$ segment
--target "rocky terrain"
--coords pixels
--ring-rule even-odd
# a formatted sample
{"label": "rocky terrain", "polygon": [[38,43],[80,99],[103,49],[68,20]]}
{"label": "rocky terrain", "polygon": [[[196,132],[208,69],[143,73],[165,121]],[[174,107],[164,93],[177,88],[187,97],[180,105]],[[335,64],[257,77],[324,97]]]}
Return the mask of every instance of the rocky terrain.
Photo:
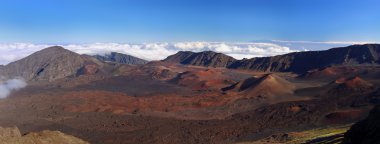
{"label": "rocky terrain", "polygon": [[33,132],[22,135],[18,128],[16,127],[4,128],[0,127],[0,143],[3,144],[53,144],[51,143],[58,144],[87,144],[89,143],[78,138],[68,135],[65,134],[58,131],[50,131],[46,130],[41,132]]}
{"label": "rocky terrain", "polygon": [[25,58],[0,68],[0,75],[10,78],[21,77],[25,79],[28,85],[24,88],[12,91],[8,97],[0,100],[0,125],[9,127],[17,126],[23,134],[44,130],[59,131],[79,138],[89,142],[103,144],[112,143],[248,143],[271,139],[282,141],[288,139],[282,134],[290,134],[293,138],[300,134],[309,134],[314,138],[323,138],[323,135],[329,135],[323,130],[316,132],[322,135],[310,134],[315,129],[339,128],[340,141],[343,131],[340,127],[356,122],[365,118],[374,105],[380,104],[380,68],[377,57],[379,45],[358,45],[321,51],[300,52],[271,57],[236,60],[221,53],[209,52],[180,52],[162,61],[155,61],[144,64],[138,63],[126,64],[127,58],[115,55],[115,59],[108,60],[86,55],[80,55],[60,47],[51,47],[35,53]]}

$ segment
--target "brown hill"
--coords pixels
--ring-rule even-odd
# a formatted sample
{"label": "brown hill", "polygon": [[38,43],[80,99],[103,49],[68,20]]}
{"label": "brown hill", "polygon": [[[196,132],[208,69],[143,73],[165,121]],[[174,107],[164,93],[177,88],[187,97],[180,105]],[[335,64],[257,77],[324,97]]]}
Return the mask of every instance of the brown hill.
{"label": "brown hill", "polygon": [[291,83],[284,79],[274,74],[266,74],[262,76],[257,78],[255,77],[248,78],[229,87],[223,88],[224,91],[231,92],[237,92],[243,95],[251,97],[259,96],[264,97],[269,96],[269,97],[273,96],[288,95],[293,94],[294,89],[295,91],[295,86]]}
{"label": "brown hill", "polygon": [[356,67],[346,66],[334,66],[330,67],[327,67],[325,68],[308,71],[308,72],[304,74],[299,76],[300,78],[317,79],[328,79],[335,78],[343,76],[351,75],[352,74],[358,74],[356,73],[360,72],[360,68]]}
{"label": "brown hill", "polygon": [[231,80],[230,80],[225,76],[220,71],[211,69],[206,69],[208,70],[192,71],[187,71],[180,74],[175,78],[170,81],[173,82],[179,85],[189,87],[195,90],[197,90],[218,89],[218,90],[231,84],[235,82]]}
{"label": "brown hill", "polygon": [[355,76],[357,77],[347,78],[341,78],[336,80],[328,85],[328,87],[330,87],[327,93],[330,95],[341,96],[345,95],[349,95],[361,93],[367,93],[371,92],[375,90],[375,88],[373,84],[360,78],[361,77]]}

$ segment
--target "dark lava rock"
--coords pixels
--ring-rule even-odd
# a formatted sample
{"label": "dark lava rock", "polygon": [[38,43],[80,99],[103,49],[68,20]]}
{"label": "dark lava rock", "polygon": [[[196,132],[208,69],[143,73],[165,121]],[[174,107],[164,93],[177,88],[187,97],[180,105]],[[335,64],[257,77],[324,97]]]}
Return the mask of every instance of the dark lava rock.
{"label": "dark lava rock", "polygon": [[379,144],[380,142],[380,105],[378,105],[372,110],[367,118],[353,125],[350,129],[345,135],[343,144]]}

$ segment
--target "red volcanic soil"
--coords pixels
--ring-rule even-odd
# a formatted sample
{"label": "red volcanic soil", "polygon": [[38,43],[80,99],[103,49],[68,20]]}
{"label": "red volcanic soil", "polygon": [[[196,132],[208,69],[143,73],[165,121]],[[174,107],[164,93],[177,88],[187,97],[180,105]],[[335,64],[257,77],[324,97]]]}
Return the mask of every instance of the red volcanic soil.
{"label": "red volcanic soil", "polygon": [[259,96],[269,98],[274,96],[278,96],[291,95],[295,89],[296,88],[293,84],[282,78],[274,74],[266,74],[262,76],[257,78],[256,77],[252,77],[244,80],[224,89],[225,91],[238,93],[247,97],[254,97]]}
{"label": "red volcanic soil", "polygon": [[65,111],[74,112],[107,112],[115,114],[132,114],[148,112],[175,112],[187,109],[196,109],[210,107],[220,106],[226,104],[229,100],[229,99],[216,96],[217,95],[202,95],[194,97],[186,97],[171,95],[165,95],[146,97],[133,97],[122,93],[103,91],[81,91],[79,92],[71,92],[67,93],[62,97],[66,100],[63,104]]}
{"label": "red volcanic soil", "polygon": [[355,76],[357,77],[347,78],[340,78],[334,81],[336,82],[329,84],[331,88],[330,87],[329,93],[332,94],[338,95],[342,94],[359,93],[370,92],[374,90],[375,90],[375,88],[373,84],[360,78],[361,77]]}
{"label": "red volcanic soil", "polygon": [[325,123],[330,124],[335,124],[347,122],[353,121],[357,120],[361,118],[365,115],[365,112],[359,109],[356,109],[352,110],[338,111],[330,113],[325,116]]}
{"label": "red volcanic soil", "polygon": [[352,78],[347,79],[342,82],[343,81],[339,81],[342,83],[346,86],[350,88],[354,88],[352,89],[358,88],[362,88],[371,87],[374,85],[364,80],[357,76]]}
{"label": "red volcanic soil", "polygon": [[193,71],[187,71],[180,74],[175,78],[171,81],[179,85],[192,88],[194,90],[218,90],[231,84],[235,82],[223,74],[223,72],[217,69],[205,69],[207,70]]}
{"label": "red volcanic soil", "polygon": [[98,70],[98,66],[94,64],[88,64],[90,65],[85,65],[84,67],[84,71],[82,72],[86,75],[88,75],[95,74]]}
{"label": "red volcanic soil", "polygon": [[158,66],[151,64],[152,65],[144,66],[140,67],[143,73],[147,73],[151,78],[161,80],[168,80],[172,79],[178,75],[178,72],[172,69],[173,66],[166,66],[158,65]]}
{"label": "red volcanic soil", "polygon": [[359,71],[359,68],[344,66],[340,66],[338,67],[328,67],[323,69],[311,71],[302,76],[302,77],[307,78],[328,78],[333,77],[340,76],[348,74],[351,74]]}

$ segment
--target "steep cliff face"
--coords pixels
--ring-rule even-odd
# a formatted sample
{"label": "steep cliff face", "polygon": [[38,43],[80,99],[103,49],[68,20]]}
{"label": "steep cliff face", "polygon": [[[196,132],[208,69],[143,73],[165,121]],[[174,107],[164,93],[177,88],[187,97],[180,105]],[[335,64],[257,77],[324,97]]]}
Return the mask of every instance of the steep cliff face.
{"label": "steep cliff face", "polygon": [[368,117],[365,119],[353,125],[349,131],[345,134],[344,142],[342,143],[347,144],[376,144],[380,143],[380,106],[376,106],[370,113]]}
{"label": "steep cliff face", "polygon": [[236,60],[233,58],[224,54],[210,51],[201,52],[197,53],[186,51],[180,51],[180,52],[165,59],[162,61],[168,62],[179,63],[189,65],[204,66],[209,67],[207,66],[214,67],[227,67],[232,64]]}
{"label": "steep cliff face", "polygon": [[324,51],[316,51],[298,52],[281,55],[270,57],[261,57],[249,59],[237,60],[223,54],[208,51],[199,53],[187,52],[180,52],[165,59],[164,61],[184,64],[189,65],[223,67],[235,69],[247,69],[256,71],[279,72],[288,72],[303,73],[313,69],[323,68],[325,67],[337,65],[376,65],[380,64],[379,58],[380,54],[380,44],[367,44],[365,45],[355,45],[346,47],[329,49]]}
{"label": "steep cliff face", "polygon": [[106,62],[112,62],[126,64],[130,64],[137,65],[146,64],[148,61],[132,56],[115,52],[112,52],[112,53],[104,55],[99,55],[93,56],[96,58],[101,61]]}
{"label": "steep cliff face", "polygon": [[50,47],[32,54],[32,55],[17,61],[11,63],[3,67],[0,71],[0,75],[7,77],[21,77],[28,81],[33,80],[44,80],[51,81],[73,75],[84,65],[84,61],[80,55],[76,53],[70,51],[58,46]]}

